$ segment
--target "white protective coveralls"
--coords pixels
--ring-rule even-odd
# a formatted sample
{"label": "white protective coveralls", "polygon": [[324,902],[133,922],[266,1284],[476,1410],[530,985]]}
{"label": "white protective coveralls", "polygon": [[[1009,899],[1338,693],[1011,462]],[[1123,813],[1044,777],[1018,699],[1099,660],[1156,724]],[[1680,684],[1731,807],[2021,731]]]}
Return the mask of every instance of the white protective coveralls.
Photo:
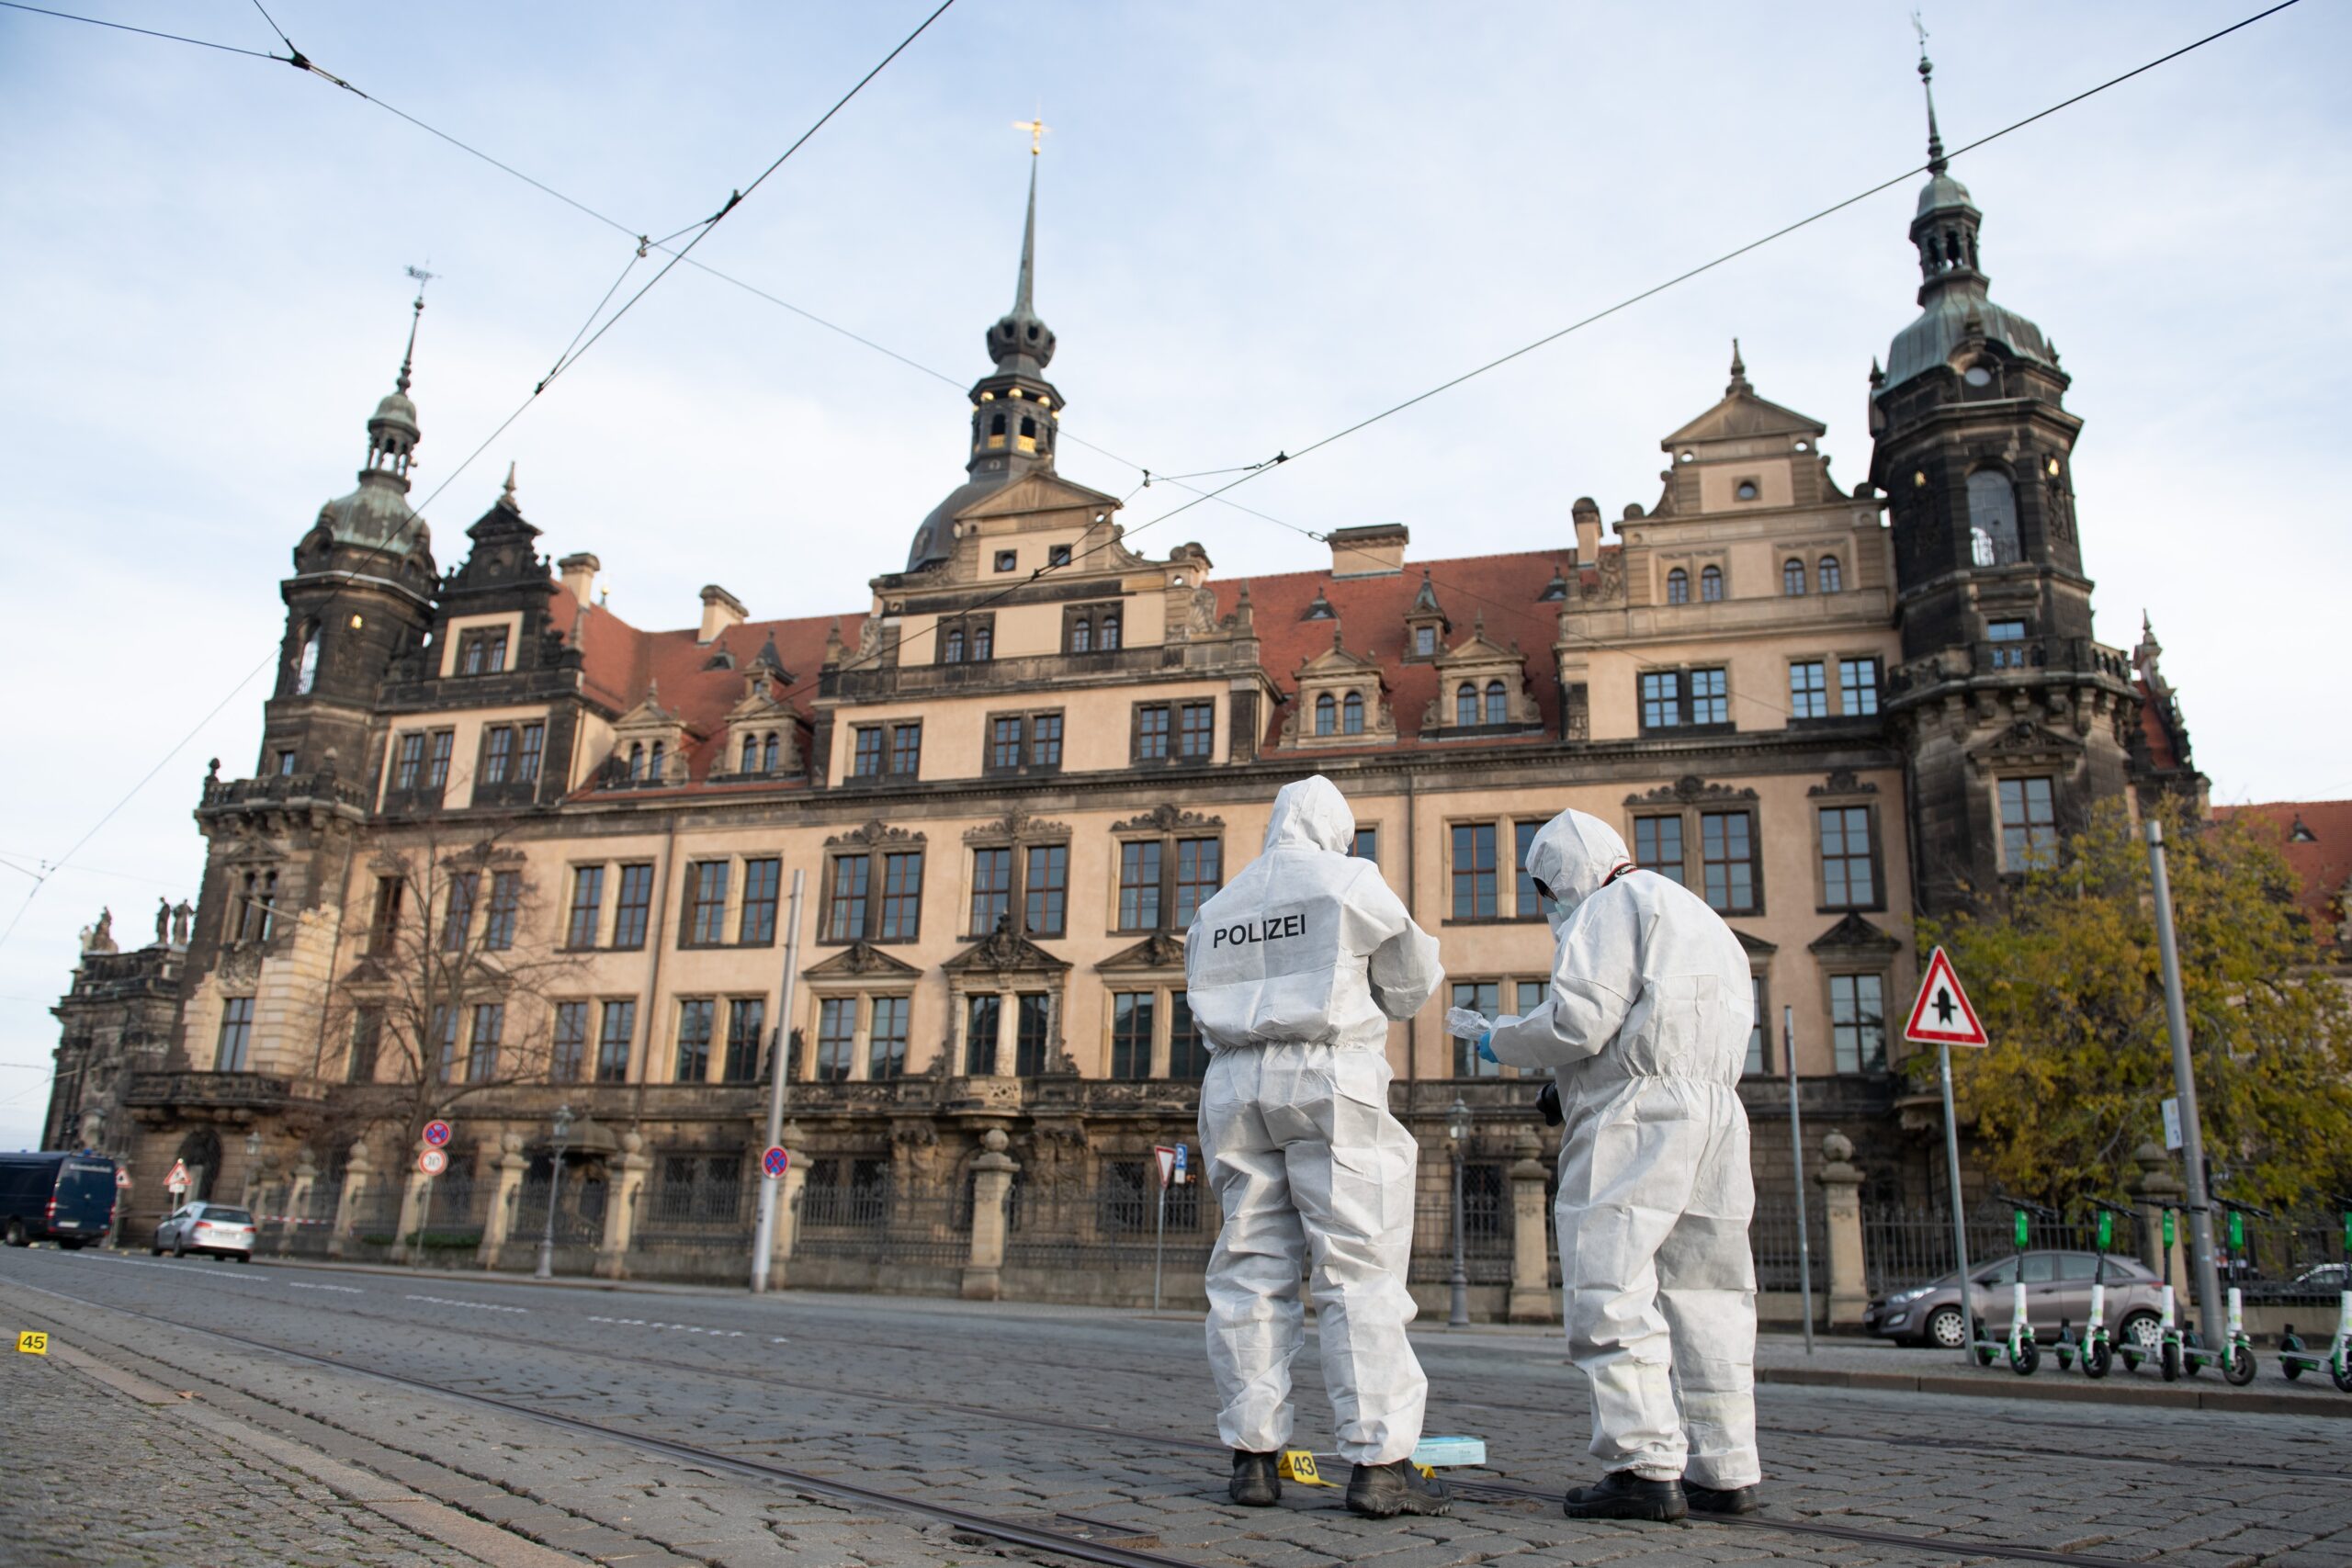
{"label": "white protective coveralls", "polygon": [[1555,1069],[1566,1121],[1555,1210],[1571,1359],[1589,1378],[1593,1405],[1591,1451],[1606,1469],[1731,1490],[1760,1480],[1753,1414],[1754,1270],[1747,1235],[1753,1210],[1748,1124],[1736,1090],[1755,1013],[1748,959],[1731,930],[1699,897],[1663,875],[1633,870],[1622,838],[1598,818],[1569,809],[1545,824],[1530,845],[1526,871],[1555,896],[1555,964],[1546,1000],[1530,1015],[1496,1021],[1489,1047],[1500,1063]]}
{"label": "white protective coveralls", "polygon": [[1199,1123],[1206,1179],[1220,1202],[1224,1223],[1207,1269],[1207,1354],[1220,1395],[1219,1436],[1230,1449],[1262,1453],[1287,1446],[1292,1427],[1290,1365],[1304,1342],[1301,1270],[1311,1257],[1322,1361],[1340,1455],[1362,1466],[1407,1458],[1421,1436],[1427,1382],[1405,1334],[1416,1308],[1405,1284],[1413,1223],[1418,1143],[1388,1111],[1388,1021],[1415,1014],[1443,979],[1437,942],[1417,926],[1373,862],[1351,857],[1354,818],[1336,785],[1318,774],[1283,786],[1274,801],[1261,854],[1200,908],[1185,941],[1191,1014],[1214,1054],[1203,1082]]}

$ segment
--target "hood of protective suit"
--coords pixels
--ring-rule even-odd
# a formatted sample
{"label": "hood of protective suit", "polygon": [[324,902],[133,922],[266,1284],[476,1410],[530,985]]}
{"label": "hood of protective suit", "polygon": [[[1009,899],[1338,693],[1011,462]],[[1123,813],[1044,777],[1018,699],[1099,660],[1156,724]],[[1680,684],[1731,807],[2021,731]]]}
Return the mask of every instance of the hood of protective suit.
{"label": "hood of protective suit", "polygon": [[1309,847],[1340,854],[1349,854],[1353,845],[1355,825],[1351,811],[1338,787],[1327,777],[1317,774],[1283,785],[1274,799],[1262,847],[1268,852],[1279,847]]}
{"label": "hood of protective suit", "polygon": [[1532,840],[1525,861],[1528,875],[1549,889],[1555,902],[1553,921],[1555,931],[1566,916],[1605,885],[1617,868],[1632,865],[1630,854],[1620,834],[1600,819],[1572,808],[1565,810],[1543,827]]}

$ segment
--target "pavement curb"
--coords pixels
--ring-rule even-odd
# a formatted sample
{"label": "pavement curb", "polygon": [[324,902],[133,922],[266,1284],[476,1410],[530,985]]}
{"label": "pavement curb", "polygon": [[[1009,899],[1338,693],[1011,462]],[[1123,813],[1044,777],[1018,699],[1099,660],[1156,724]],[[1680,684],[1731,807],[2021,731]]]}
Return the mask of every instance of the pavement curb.
{"label": "pavement curb", "polygon": [[1857,1370],[1758,1367],[1756,1382],[1792,1385],[2063,1403],[2132,1405],[2246,1414],[2352,1418],[2352,1396],[2328,1398],[2283,1393],[2199,1389],[2176,1385],[2140,1387],[2129,1382],[2039,1382],[2003,1372],[1980,1378],[1963,1374],[1917,1374]]}

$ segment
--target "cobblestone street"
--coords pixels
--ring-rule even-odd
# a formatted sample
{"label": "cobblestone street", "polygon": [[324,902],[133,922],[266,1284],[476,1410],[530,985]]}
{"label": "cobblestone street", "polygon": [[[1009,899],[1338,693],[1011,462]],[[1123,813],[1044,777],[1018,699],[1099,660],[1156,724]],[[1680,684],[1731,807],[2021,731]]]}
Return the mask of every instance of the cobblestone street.
{"label": "cobblestone street", "polygon": [[[11,1562],[461,1562],[471,1549],[416,1540],[322,1487],[94,1382],[61,1358],[79,1353],[181,1392],[206,1413],[447,1504],[531,1561],[877,1565],[1022,1560],[1423,1568],[1524,1559],[1633,1564],[1779,1561],[1841,1564],[2001,1562],[2352,1565],[2352,1424],[2333,1416],[2165,1407],[2119,1383],[2102,1404],[1768,1382],[1759,1392],[1770,1498],[1762,1519],[1662,1527],[1571,1523],[1558,1514],[1557,1491],[1589,1475],[1582,1384],[1550,1336],[1427,1331],[1417,1339],[1432,1378],[1430,1429],[1484,1436],[1492,1457],[1450,1519],[1372,1523],[1346,1514],[1334,1492],[1293,1486],[1275,1511],[1228,1506],[1196,1322],[1078,1309],[886,1298],[548,1288],[476,1279],[12,1251],[0,1256],[0,1296],[13,1326],[51,1329],[61,1355],[10,1367],[11,1450]],[[1329,1451],[1328,1420],[1311,1352],[1300,1361],[1300,1438]],[[1896,1352],[1838,1345],[1823,1370],[1849,1373],[1893,1364]],[[1987,1372],[1978,1387],[2010,1394],[2008,1374]]]}

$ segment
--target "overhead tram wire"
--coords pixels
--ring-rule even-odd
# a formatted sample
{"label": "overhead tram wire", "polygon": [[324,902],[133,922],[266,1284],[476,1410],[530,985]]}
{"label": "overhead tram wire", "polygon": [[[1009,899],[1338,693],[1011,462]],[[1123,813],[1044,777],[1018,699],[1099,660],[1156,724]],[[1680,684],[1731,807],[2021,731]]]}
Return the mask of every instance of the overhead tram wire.
{"label": "overhead tram wire", "polygon": [[218,41],[152,29],[22,3],[22,0],[0,0],[0,7],[75,21],[102,28],[265,60],[284,61],[286,57]]}

